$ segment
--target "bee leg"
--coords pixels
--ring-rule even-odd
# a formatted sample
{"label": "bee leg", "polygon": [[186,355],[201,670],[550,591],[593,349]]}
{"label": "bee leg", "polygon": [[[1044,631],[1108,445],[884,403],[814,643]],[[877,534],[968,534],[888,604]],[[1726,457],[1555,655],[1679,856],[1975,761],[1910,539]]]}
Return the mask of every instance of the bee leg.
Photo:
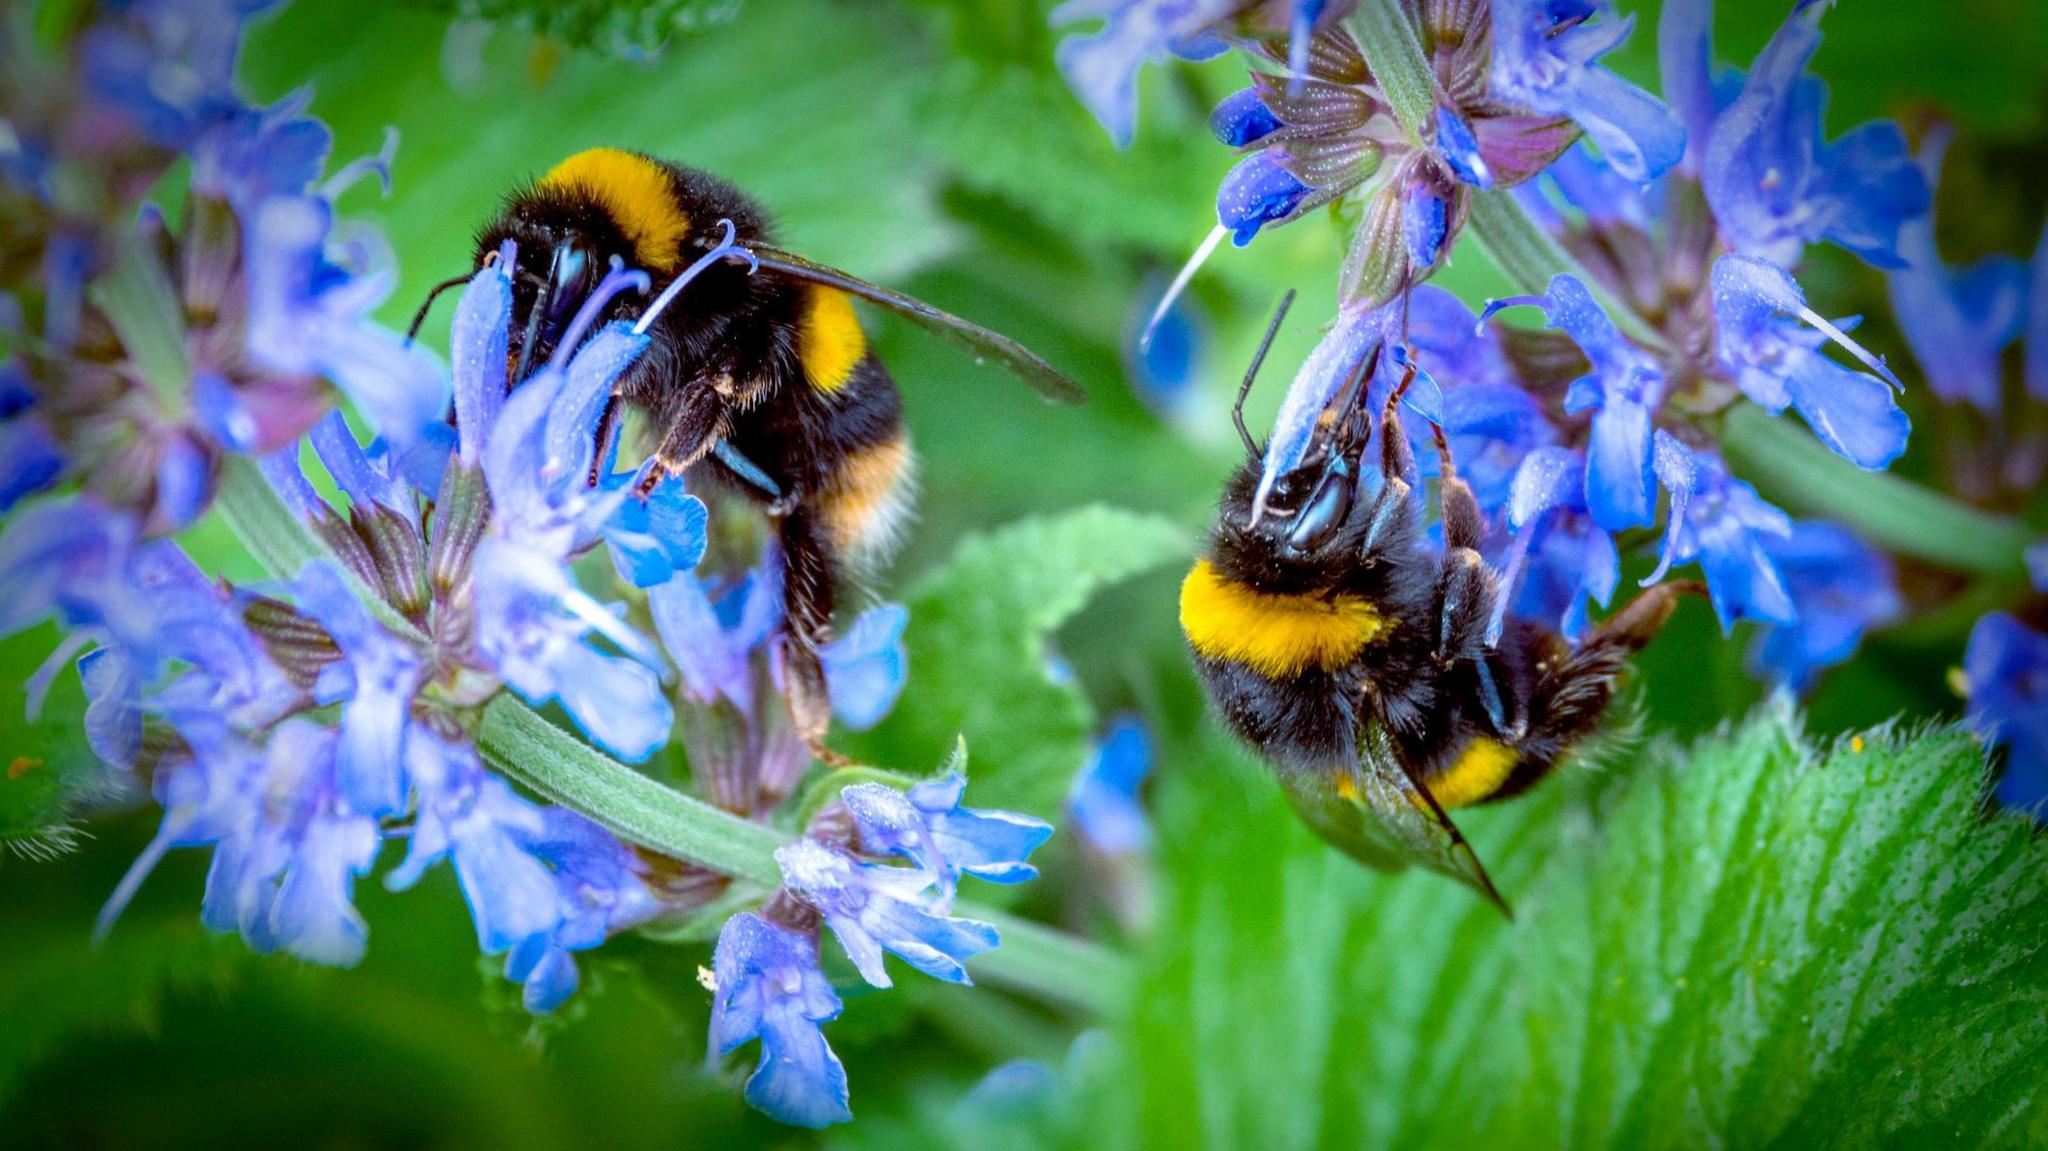
{"label": "bee leg", "polygon": [[1390,541],[1390,533],[1407,515],[1416,471],[1412,452],[1398,415],[1399,404],[1416,373],[1412,365],[1387,399],[1381,415],[1380,467],[1383,483],[1371,506],[1361,546],[1361,558],[1369,565],[1380,561],[1380,547]]}
{"label": "bee leg", "polygon": [[785,641],[783,647],[784,692],[793,728],[818,760],[834,768],[853,766],[855,762],[825,745],[831,718],[831,702],[820,649],[829,641],[838,566],[813,510],[799,505],[778,521],[784,569]]}
{"label": "bee leg", "polygon": [[[1445,542],[1440,580],[1438,659],[1446,664],[1462,660],[1476,661],[1482,682],[1482,694],[1497,703],[1499,695],[1485,662],[1487,651],[1486,635],[1497,596],[1501,595],[1498,576],[1479,552],[1486,528],[1472,489],[1457,473],[1448,441],[1440,425],[1431,425],[1439,460],[1439,507]],[[1506,720],[1496,705],[1487,709],[1498,724]]]}
{"label": "bee leg", "polygon": [[607,397],[599,422],[594,442],[594,453],[586,485],[595,489],[600,482],[608,462],[611,446],[618,429],[620,399],[615,393]]}
{"label": "bee leg", "polygon": [[1681,594],[1706,595],[1705,586],[1697,581],[1668,581],[1640,593],[1601,624],[1593,628],[1576,650],[1560,651],[1545,663],[1531,700],[1529,725],[1532,741],[1549,758],[1560,756],[1569,745],[1594,727],[1611,700],[1629,658],[1648,644],[1674,612]]}

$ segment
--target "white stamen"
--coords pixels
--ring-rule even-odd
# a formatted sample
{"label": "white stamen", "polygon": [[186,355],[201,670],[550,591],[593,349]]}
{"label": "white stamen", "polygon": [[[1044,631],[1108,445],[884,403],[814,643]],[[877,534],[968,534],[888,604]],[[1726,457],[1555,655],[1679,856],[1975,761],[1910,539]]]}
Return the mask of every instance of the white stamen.
{"label": "white stamen", "polygon": [[1196,272],[1206,261],[1230,230],[1219,223],[1205,238],[1190,259],[1179,272],[1157,304],[1140,337],[1139,344],[1140,349],[1148,349],[1159,325],[1191,281]]}

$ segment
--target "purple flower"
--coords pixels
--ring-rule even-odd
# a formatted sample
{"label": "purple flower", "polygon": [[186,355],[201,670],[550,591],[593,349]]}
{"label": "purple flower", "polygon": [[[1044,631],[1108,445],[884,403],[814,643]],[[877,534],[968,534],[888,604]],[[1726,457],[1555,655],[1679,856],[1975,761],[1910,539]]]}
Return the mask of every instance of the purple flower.
{"label": "purple flower", "polygon": [[928,871],[863,863],[814,839],[804,838],[775,851],[787,891],[822,916],[864,979],[876,988],[893,985],[883,963],[883,951],[893,952],[921,972],[944,981],[963,984],[971,982],[962,960],[997,947],[997,930],[988,924],[946,915],[948,901],[927,894],[936,878]]}
{"label": "purple flower", "polygon": [[710,1026],[710,1047],[715,1057],[728,1055],[756,1037],[761,1041],[761,1060],[745,1085],[745,1098],[751,1105],[778,1121],[814,1129],[851,1120],[845,1069],[824,1039],[822,1025],[838,1017],[843,1005],[820,968],[816,933],[800,933],[744,911],[728,920],[720,932],[713,960],[716,994]]}
{"label": "purple flower", "polygon": [[1452,109],[1439,105],[1435,113],[1436,149],[1452,172],[1464,183],[1483,189],[1490,188],[1493,183],[1492,173],[1483,153],[1481,145],[1468,123]]}
{"label": "purple flower", "polygon": [[1152,736],[1141,718],[1133,713],[1122,713],[1112,718],[1099,738],[1094,741],[1087,759],[1076,776],[1067,800],[1067,813],[1083,841],[1096,850],[1109,855],[1135,854],[1149,849],[1153,832],[1139,792],[1151,770],[1153,758]]}
{"label": "purple flower", "polygon": [[[1867,122],[1831,143],[1825,138],[1826,85],[1803,72],[1820,40],[1818,22],[1828,4],[1802,0],[1759,56],[1734,99],[1716,116],[1699,165],[1702,184],[1721,231],[1735,251],[1789,268],[1806,244],[1827,238],[1879,266],[1898,266],[1900,227],[1927,209],[1930,187],[1914,164],[1900,128],[1888,122]],[[1707,62],[1701,58],[1685,66],[1688,87],[1696,88]],[[1702,34],[1688,48],[1703,54],[1710,47]]]}
{"label": "purple flower", "polygon": [[834,713],[846,727],[858,731],[874,727],[894,708],[907,680],[907,653],[901,637],[908,620],[908,611],[898,604],[880,604],[858,616],[844,634],[824,645],[820,653]]}
{"label": "purple flower", "polygon": [[1633,19],[1587,22],[1607,6],[1597,0],[1493,0],[1494,50],[1490,84],[1497,95],[1537,112],[1571,117],[1598,146],[1614,170],[1633,182],[1647,183],[1678,163],[1684,153],[1685,131],[1668,109],[1648,93],[1624,81],[1595,61],[1626,39]]}
{"label": "purple flower", "polygon": [[1749,652],[1753,669],[1797,693],[1809,691],[1821,670],[1846,661],[1860,645],[1867,631],[1895,620],[1903,611],[1892,563],[1887,556],[1836,524],[1814,521],[1795,522],[1788,537],[1764,536],[1763,545],[1782,578],[1797,612],[1797,623],[1763,628]]}
{"label": "purple flower", "polygon": [[2004,750],[2005,766],[1997,787],[1998,800],[2011,807],[2031,811],[2038,817],[2048,800],[2048,634],[2030,627],[2011,613],[1995,612],[1983,616],[1972,630],[1963,664],[1963,678],[1968,692],[1970,721],[1987,741]]}
{"label": "purple flower", "polygon": [[175,150],[188,146],[203,130],[242,107],[234,85],[234,71],[244,19],[269,5],[270,0],[140,0],[116,7],[120,17],[100,22],[83,33],[78,46],[79,67],[95,100],[143,136],[162,147]]}
{"label": "purple flower", "polygon": [[900,855],[937,878],[942,904],[950,900],[962,872],[994,883],[1011,884],[1035,879],[1038,871],[1024,860],[1053,834],[1053,826],[1041,820],[1007,811],[968,809],[959,805],[967,782],[965,775],[954,771],[941,778],[917,783],[906,793],[879,783],[855,784],[842,789],[842,799],[858,829],[861,850],[870,855]]}
{"label": "purple flower", "polygon": [[[1794,405],[1824,445],[1859,466],[1873,471],[1888,467],[1904,450],[1911,422],[1892,396],[1898,382],[1887,367],[1846,335],[1841,326],[1826,321],[1806,306],[1804,295],[1789,273],[1766,261],[1731,253],[1716,261],[1712,275],[1717,355],[1749,399],[1774,414]],[[1821,354],[1820,346],[1832,339],[1873,369],[1874,375],[1847,368]]]}
{"label": "purple flower", "polygon": [[9,511],[22,499],[53,484],[62,472],[66,458],[47,422],[31,410],[0,419],[0,514]]}
{"label": "purple flower", "polygon": [[[1936,244],[1933,207],[1909,220],[1900,231],[1897,251],[1904,265],[1886,272],[1894,316],[1922,369],[1923,377],[1938,396],[1949,402],[1967,401],[1989,415],[2001,412],[2004,375],[1999,362],[2002,351],[2018,336],[2027,320],[2029,269],[2011,256],[1991,256],[1966,269],[1954,270],[1944,264]],[[1938,178],[1949,135],[1944,131],[1929,134],[1920,154],[1921,172],[1931,188]],[[2041,355],[2030,335],[2026,352],[2030,367]],[[2037,289],[2034,309],[2048,308],[2048,291]],[[2037,279],[2048,262],[2037,257],[2034,275]]]}
{"label": "purple flower", "polygon": [[377,624],[352,594],[338,571],[327,563],[308,565],[292,587],[299,609],[328,632],[344,656],[322,670],[314,693],[321,704],[341,703],[337,768],[344,797],[354,809],[376,816],[400,815],[406,805],[407,785],[403,771],[405,737],[411,722],[411,706],[423,675],[417,653]]}
{"label": "purple flower", "polygon": [[1148,329],[1148,321],[1164,297],[1164,284],[1150,279],[1133,300],[1121,348],[1126,377],[1134,393],[1156,415],[1171,422],[1191,418],[1200,404],[1199,380],[1209,351],[1210,333],[1207,318],[1185,294],[1176,298]]}

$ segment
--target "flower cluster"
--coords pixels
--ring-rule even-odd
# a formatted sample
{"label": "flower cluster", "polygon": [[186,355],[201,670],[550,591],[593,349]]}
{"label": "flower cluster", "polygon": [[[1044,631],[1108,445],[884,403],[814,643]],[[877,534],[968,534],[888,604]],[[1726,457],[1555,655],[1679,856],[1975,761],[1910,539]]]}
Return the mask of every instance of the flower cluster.
{"label": "flower cluster", "polygon": [[[65,638],[27,686],[31,712],[74,665],[87,698],[84,736],[98,756],[147,787],[163,812],[156,834],[108,899],[98,927],[107,932],[170,850],[211,849],[201,919],[261,950],[339,966],[358,962],[369,941],[354,886],[372,875],[403,891],[445,860],[468,902],[482,953],[498,957],[532,1013],[555,1011],[579,986],[577,954],[658,917],[687,916],[735,887],[731,876],[635,846],[584,813],[530,799],[503,776],[523,771],[489,735],[492,715],[509,708],[556,710],[597,749],[638,764],[680,738],[703,796],[728,815],[783,827],[810,753],[791,733],[781,689],[782,565],[777,552],[708,556],[710,509],[652,461],[626,466],[610,410],[615,384],[649,352],[649,325],[688,279],[717,260],[754,260],[727,235],[631,322],[599,322],[617,296],[650,288],[647,274],[615,265],[580,304],[548,362],[512,368],[514,245],[489,254],[459,297],[446,365],[370,319],[395,277],[379,235],[335,218],[334,199],[364,174],[387,175],[390,151],[322,177],[331,138],[302,91],[266,108],[245,104],[232,81],[243,21],[258,6],[219,0],[140,0],[106,7],[76,31],[63,75],[0,80],[24,110],[2,175],[10,209],[43,254],[35,277],[8,284],[11,358],[0,374],[0,637],[54,622]],[[715,958],[722,989],[711,1040],[720,1053],[758,1035],[766,1052],[747,1097],[778,1118],[811,1125],[846,1116],[845,1078],[817,1028],[840,1008],[818,958],[818,924],[832,928],[865,980],[886,987],[885,949],[944,980],[966,982],[962,960],[997,946],[995,929],[950,914],[961,875],[1012,884],[1035,874],[1024,860],[1052,831],[1035,819],[962,807],[958,773],[902,790],[854,784],[779,855],[784,884],[728,923]],[[904,608],[878,604],[822,652],[835,715],[850,728],[880,722],[905,685]],[[278,580],[236,587],[202,572],[175,535],[215,502]],[[137,202],[181,160],[191,174],[176,228]],[[345,398],[372,431],[366,444],[337,405]]]}
{"label": "flower cluster", "polygon": [[[822,1025],[838,1017],[842,1004],[820,966],[819,926],[829,929],[864,982],[880,989],[893,985],[883,955],[892,953],[917,971],[952,984],[971,982],[963,961],[997,946],[995,927],[951,914],[957,885],[962,874],[1001,884],[1023,882],[1037,873],[1025,860],[1052,834],[1051,825],[1022,815],[961,807],[966,778],[956,771],[901,791],[873,781],[844,787],[837,804],[814,820],[809,835],[775,852],[783,884],[759,912],[743,912],[728,920],[719,936],[712,975],[715,993],[710,1046],[715,1059],[759,1039],[760,1061],[745,1085],[747,1101],[782,1121],[813,1128],[851,1119],[845,1070],[822,1036]],[[910,867],[876,862],[893,856],[909,861]]]}

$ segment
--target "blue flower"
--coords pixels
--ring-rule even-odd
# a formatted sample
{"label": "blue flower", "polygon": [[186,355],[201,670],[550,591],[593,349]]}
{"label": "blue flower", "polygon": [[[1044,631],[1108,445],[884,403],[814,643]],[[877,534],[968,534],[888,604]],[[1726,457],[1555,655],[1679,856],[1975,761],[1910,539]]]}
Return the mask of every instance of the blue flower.
{"label": "blue flower", "polygon": [[959,806],[967,782],[965,775],[954,771],[941,778],[917,783],[906,793],[879,783],[855,784],[842,789],[842,800],[858,828],[860,849],[870,855],[901,855],[937,878],[942,900],[950,899],[962,872],[994,883],[1013,884],[1036,878],[1037,870],[1024,861],[1054,833],[1051,825],[1041,820],[1007,811],[970,809]]}
{"label": "blue flower", "polygon": [[1442,195],[1426,180],[1417,178],[1409,182],[1403,198],[1402,226],[1407,258],[1415,276],[1419,278],[1436,265],[1443,252],[1449,226],[1448,217],[1450,206]]}
{"label": "blue flower", "polygon": [[761,1058],[744,1089],[749,1104],[780,1122],[816,1129],[851,1120],[845,1067],[823,1038],[822,1025],[839,1017],[843,1005],[821,970],[815,933],[800,933],[744,911],[728,920],[720,932],[712,964],[716,991],[710,1026],[710,1048],[716,1058],[728,1055],[756,1037],[761,1041]]}
{"label": "blue flower", "polygon": [[1130,712],[1114,716],[1095,741],[1070,790],[1065,809],[1081,839],[1094,849],[1108,855],[1139,854],[1150,847],[1153,832],[1139,792],[1151,770],[1154,755],[1150,731],[1141,718]]}
{"label": "blue flower", "polygon": [[1572,118],[1601,149],[1609,164],[1626,179],[1645,184],[1678,163],[1684,152],[1686,132],[1669,110],[1652,95],[1620,79],[1595,61],[1626,39],[1633,20],[1587,22],[1606,6],[1598,0],[1494,0],[1494,54],[1490,78],[1493,94],[1535,111]]}
{"label": "blue flower", "polygon": [[1226,43],[1206,33],[1236,6],[1236,0],[1066,0],[1049,18],[1053,27],[1099,18],[1104,22],[1096,33],[1067,35],[1056,48],[1056,63],[1070,86],[1119,147],[1128,147],[1136,131],[1136,72],[1145,64],[1178,55],[1190,59],[1207,59],[1225,50]]}
{"label": "blue flower", "polygon": [[332,564],[316,563],[304,569],[292,587],[299,611],[322,626],[340,649],[344,658],[325,667],[314,690],[320,704],[341,703],[337,765],[343,797],[354,809],[376,816],[400,815],[406,804],[407,786],[403,771],[405,737],[411,722],[412,702],[423,678],[419,655],[373,620]]}
{"label": "blue flower", "polygon": [[506,977],[524,984],[524,1003],[534,1013],[551,1012],[576,989],[578,978],[571,952],[598,946],[614,931],[650,917],[659,907],[641,878],[644,868],[628,848],[578,815],[529,803],[483,769],[472,748],[417,728],[406,741],[407,767],[420,795],[408,857],[386,880],[395,891],[413,886],[436,861],[450,858],[475,922],[480,950],[489,955],[506,954]]}
{"label": "blue flower", "polygon": [[[1517,589],[1512,607],[1514,614],[1532,619],[1557,620],[1560,634],[1576,640],[1588,626],[1590,604],[1607,607],[1619,582],[1619,555],[1610,533],[1599,526],[1588,513],[1584,499],[1586,467],[1582,452],[1550,444],[1533,450],[1515,472],[1505,518],[1515,537],[1502,564],[1505,586]],[[1503,596],[1490,627],[1493,635],[1499,635],[1511,605]]]}
{"label": "blue flower", "polygon": [[1847,660],[1858,649],[1866,632],[1896,619],[1903,611],[1891,559],[1837,524],[1800,520],[1786,537],[1765,536],[1764,546],[1785,584],[1797,612],[1797,623],[1763,628],[1748,652],[1753,669],[1799,694],[1810,689],[1821,670]]}
{"label": "blue flower", "polygon": [[97,23],[82,33],[78,47],[79,66],[88,88],[99,103],[153,143],[173,151],[186,147],[204,130],[242,107],[234,85],[234,71],[244,19],[269,5],[270,0],[143,0],[117,7],[118,17]]}
{"label": "blue flower", "polygon": [[925,870],[866,864],[815,840],[806,837],[775,851],[787,891],[822,916],[863,978],[876,988],[893,985],[883,963],[883,951],[893,952],[921,972],[944,981],[963,984],[971,982],[962,960],[997,947],[997,929],[985,923],[947,916],[946,902],[927,894],[936,878]]}
{"label": "blue flower", "polygon": [[[1831,143],[1825,137],[1826,86],[1803,71],[1820,41],[1818,22],[1828,4],[1802,0],[1759,56],[1732,102],[1719,112],[1701,155],[1700,179],[1721,231],[1737,252],[1789,267],[1796,262],[1805,244],[1828,238],[1878,266],[1897,266],[1900,226],[1927,209],[1930,188],[1913,162],[1900,128],[1888,122],[1870,121]],[[1686,67],[1688,77],[1705,72],[1703,59]],[[1693,51],[1706,51],[1704,36],[1695,38]]]}
{"label": "blue flower", "polygon": [[99,930],[103,935],[153,867],[171,847],[214,846],[202,909],[202,921],[216,931],[238,931],[256,951],[282,950],[314,962],[350,966],[362,958],[368,929],[352,902],[354,878],[368,873],[381,842],[375,818],[349,809],[336,788],[333,731],[303,720],[289,720],[270,734],[266,748],[255,748],[214,720],[195,719],[177,726],[186,750],[158,767],[154,787],[165,817],[156,836],[133,865],[100,915]]}
{"label": "blue flower", "polygon": [[1216,106],[1209,119],[1210,131],[1219,141],[1234,148],[1244,147],[1258,142],[1284,126],[1282,122],[1268,106],[1258,87],[1247,87],[1232,94]]}
{"label": "blue flower", "polygon": [[1763,501],[1750,485],[1731,476],[1716,456],[1677,447],[1674,440],[1670,445],[1689,456],[1694,478],[1685,484],[1668,480],[1672,487],[1671,520],[1658,572],[1650,578],[1657,579],[1667,567],[1698,560],[1724,633],[1738,620],[1748,618],[1788,626],[1800,622],[1797,609],[1772,556],[1770,542],[1791,536],[1791,521],[1783,511]]}
{"label": "blue flower", "polygon": [[1483,189],[1490,188],[1493,183],[1493,176],[1478,139],[1465,119],[1452,109],[1439,105],[1435,112],[1436,150],[1456,177],[1464,183]]}
{"label": "blue flower", "polygon": [[[1888,368],[1834,325],[1811,311],[1792,275],[1772,263],[1732,253],[1716,261],[1712,275],[1717,355],[1749,399],[1774,414],[1794,405],[1824,445],[1862,468],[1883,469],[1904,452],[1911,421],[1892,396],[1898,382]],[[1837,342],[1870,367],[1875,375],[1850,369],[1824,356],[1819,349],[1828,339]]]}
{"label": "blue flower", "polygon": [[46,488],[56,481],[65,466],[66,457],[47,422],[31,410],[0,419],[0,515],[11,510],[22,499]]}
{"label": "blue flower", "polygon": [[1393,332],[1399,311],[1392,304],[1375,307],[1352,305],[1341,308],[1335,323],[1302,364],[1282,401],[1265,452],[1261,477],[1253,503],[1254,520],[1258,517],[1279,478],[1297,468],[1306,454],[1318,421],[1356,366],[1368,354],[1377,354],[1377,347]]}
{"label": "blue flower", "polygon": [[2027,625],[2009,612],[1993,612],[1982,617],[1973,628],[1964,659],[1963,680],[1968,692],[1970,720],[1987,741],[2004,750],[2005,764],[1996,792],[2001,803],[2040,815],[2048,801],[2048,635]]}
{"label": "blue flower", "polygon": [[907,652],[901,637],[908,620],[908,610],[898,604],[880,604],[858,616],[845,633],[824,645],[820,652],[834,714],[848,728],[858,731],[874,727],[893,709],[907,681]]}
{"label": "blue flower", "polygon": [[[1939,397],[1950,402],[1967,401],[1989,415],[2002,411],[2004,375],[1999,362],[2002,351],[2018,336],[2027,320],[2029,271],[2023,262],[2006,255],[1988,257],[1966,269],[1953,270],[1943,263],[1936,242],[1933,207],[1908,221],[1900,231],[1897,251],[1905,266],[1888,270],[1887,280],[1894,316],[1922,369],[1923,378]],[[1936,184],[1949,133],[1937,130],[1924,142],[1918,162],[1929,186]],[[2030,367],[2044,354],[2030,334],[2026,351]],[[2048,309],[2048,289],[2036,289],[2035,310]],[[2048,264],[2037,257],[2035,276]]]}
{"label": "blue flower", "polygon": [[1542,308],[1549,326],[1570,336],[1591,363],[1592,372],[1570,383],[1564,403],[1566,414],[1593,413],[1587,456],[1585,503],[1595,522],[1608,531],[1649,524],[1654,520],[1656,488],[1652,467],[1653,416],[1662,402],[1666,379],[1658,363],[1626,340],[1580,281],[1568,274],[1558,274],[1543,297],[1517,297],[1489,302],[1481,318],[1488,318],[1505,307],[1527,304]]}
{"label": "blue flower", "polygon": [[1244,158],[1224,178],[1217,193],[1216,208],[1219,225],[1229,230],[1234,246],[1246,247],[1261,229],[1269,223],[1286,222],[1307,209],[1312,189],[1285,167],[1286,154],[1280,148],[1266,148]]}

